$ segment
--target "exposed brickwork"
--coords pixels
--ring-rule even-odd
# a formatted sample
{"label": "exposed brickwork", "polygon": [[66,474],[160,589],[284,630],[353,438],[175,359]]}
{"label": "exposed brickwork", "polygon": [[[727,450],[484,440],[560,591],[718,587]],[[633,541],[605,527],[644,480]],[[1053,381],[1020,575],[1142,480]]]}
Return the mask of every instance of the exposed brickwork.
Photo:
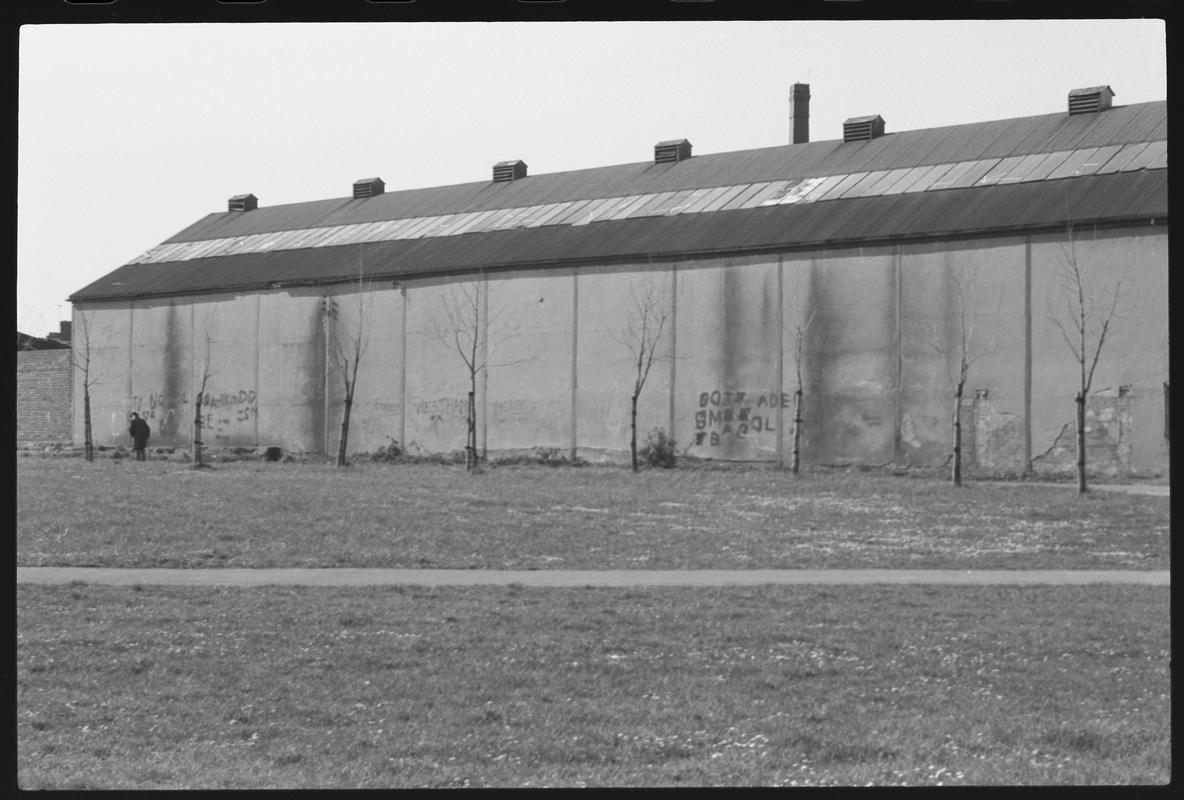
{"label": "exposed brickwork", "polygon": [[[1117,393],[1107,392],[1091,395],[1086,406],[1086,466],[1089,474],[1114,475],[1130,474],[1131,469],[1131,431],[1133,420],[1132,397],[1125,387]],[[1048,451],[1034,455],[1032,468],[1039,473],[1073,473],[1076,469],[1076,442],[1075,421],[1070,419],[1063,427]]]}
{"label": "exposed brickwork", "polygon": [[17,445],[61,443],[72,443],[72,390],[70,350],[17,351]]}

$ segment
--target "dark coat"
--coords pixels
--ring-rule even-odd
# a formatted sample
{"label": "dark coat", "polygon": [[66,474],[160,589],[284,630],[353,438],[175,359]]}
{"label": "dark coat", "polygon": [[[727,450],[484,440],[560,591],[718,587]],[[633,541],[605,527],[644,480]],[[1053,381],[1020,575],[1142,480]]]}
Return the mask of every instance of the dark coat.
{"label": "dark coat", "polygon": [[143,418],[137,417],[131,421],[129,428],[129,432],[132,436],[136,449],[143,448],[147,441],[150,435],[150,428],[147,422]]}

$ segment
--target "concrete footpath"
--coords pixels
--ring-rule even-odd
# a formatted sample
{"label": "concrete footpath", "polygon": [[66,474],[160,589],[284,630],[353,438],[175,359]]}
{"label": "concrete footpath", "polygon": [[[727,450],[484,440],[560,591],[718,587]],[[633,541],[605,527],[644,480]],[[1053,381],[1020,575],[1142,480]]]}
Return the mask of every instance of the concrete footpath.
{"label": "concrete footpath", "polygon": [[333,587],[397,585],[442,586],[492,585],[496,586],[583,587],[702,586],[901,584],[1008,585],[1132,584],[1170,586],[1170,571],[1108,570],[935,570],[895,569],[799,570],[504,570],[339,568],[221,569],[133,569],[61,567],[17,567],[17,582],[29,584],[65,584],[73,582],[126,586],[138,585],[205,586],[308,586]]}

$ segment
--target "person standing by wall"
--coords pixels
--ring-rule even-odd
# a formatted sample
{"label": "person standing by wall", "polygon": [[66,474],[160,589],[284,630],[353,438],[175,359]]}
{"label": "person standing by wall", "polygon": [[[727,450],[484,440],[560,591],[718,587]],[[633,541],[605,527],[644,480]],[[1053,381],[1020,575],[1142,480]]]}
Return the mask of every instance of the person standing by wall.
{"label": "person standing by wall", "polygon": [[146,460],[145,450],[147,442],[150,436],[150,428],[147,422],[136,412],[132,412],[129,432],[133,440],[133,446],[136,460]]}

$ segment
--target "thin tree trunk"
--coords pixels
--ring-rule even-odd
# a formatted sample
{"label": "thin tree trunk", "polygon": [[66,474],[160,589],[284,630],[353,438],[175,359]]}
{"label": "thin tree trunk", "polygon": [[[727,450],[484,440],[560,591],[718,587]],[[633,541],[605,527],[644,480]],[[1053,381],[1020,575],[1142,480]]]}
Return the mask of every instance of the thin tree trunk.
{"label": "thin tree trunk", "polygon": [[93,462],[94,458],[94,451],[92,431],[91,405],[89,391],[84,377],[84,441],[85,459],[89,462]]}
{"label": "thin tree trunk", "polygon": [[[468,394],[468,409],[466,455],[466,469],[471,470],[475,468],[476,464],[476,427],[475,404],[475,389],[471,389]],[[472,380],[475,387],[475,375]]]}
{"label": "thin tree trunk", "polygon": [[343,416],[336,466],[341,467],[347,466],[346,455],[347,451],[350,419],[353,399],[352,390],[347,393],[344,401]]}
{"label": "thin tree trunk", "polygon": [[639,472],[639,467],[637,447],[637,414],[638,394],[634,393],[631,399],[631,437],[630,444],[632,472]]}
{"label": "thin tree trunk", "polygon": [[791,464],[791,472],[796,475],[799,474],[800,464],[800,435],[802,420],[801,416],[803,397],[803,390],[799,387],[795,392],[792,445]]}
{"label": "thin tree trunk", "polygon": [[195,412],[193,432],[193,458],[195,466],[202,466],[203,460],[201,435],[202,423],[202,405],[203,393],[199,392],[196,397],[195,406]]}
{"label": "thin tree trunk", "polygon": [[951,471],[951,480],[955,486],[962,486],[962,441],[961,410],[964,387],[964,382],[959,382],[956,386],[954,397],[954,407],[952,419],[953,429],[953,449]]}
{"label": "thin tree trunk", "polygon": [[1083,494],[1088,492],[1086,473],[1086,449],[1085,410],[1086,402],[1084,392],[1079,392],[1076,398],[1077,409],[1076,421],[1077,473],[1078,493]]}

